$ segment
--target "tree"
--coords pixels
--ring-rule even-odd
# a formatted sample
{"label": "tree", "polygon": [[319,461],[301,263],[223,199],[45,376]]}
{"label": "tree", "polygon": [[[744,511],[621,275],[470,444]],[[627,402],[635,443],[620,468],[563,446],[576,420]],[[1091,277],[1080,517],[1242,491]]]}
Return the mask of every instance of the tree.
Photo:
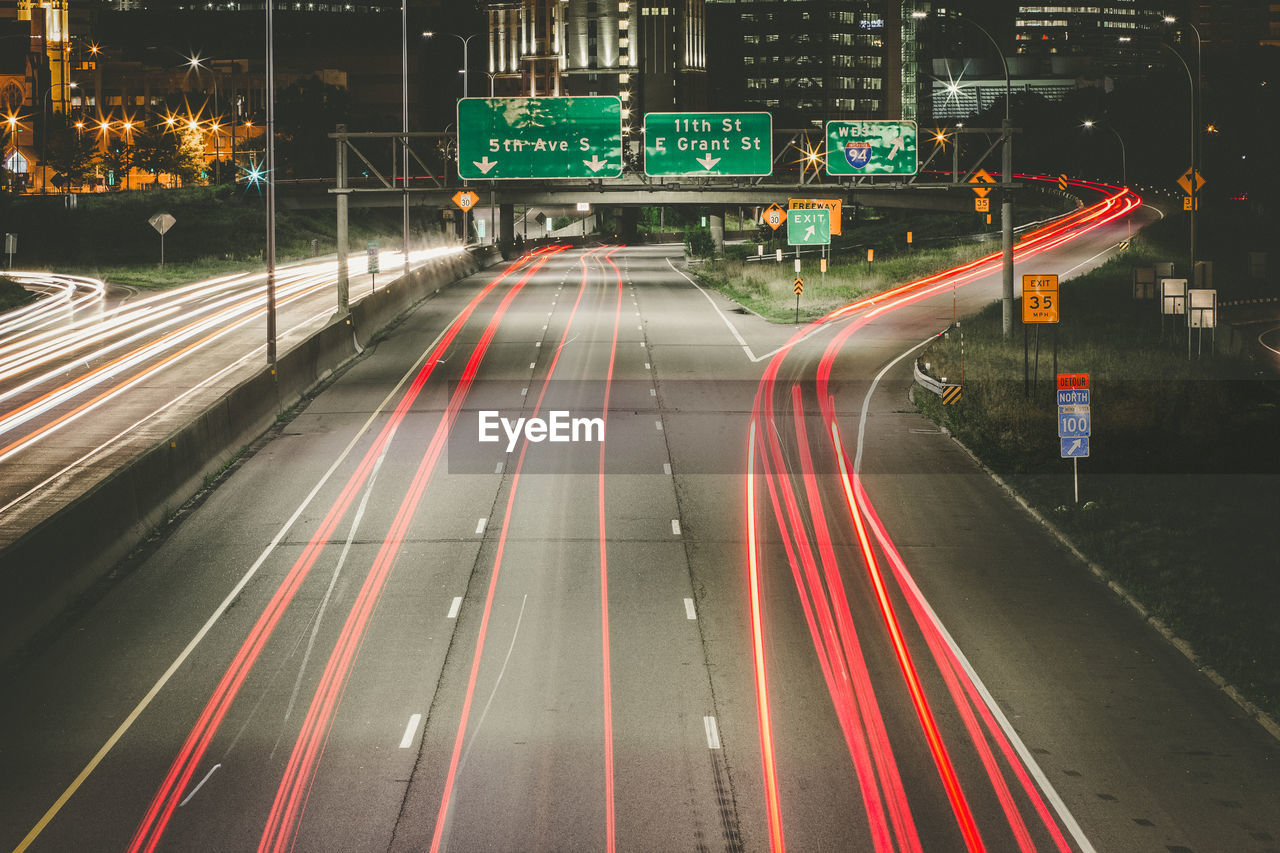
{"label": "tree", "polygon": [[51,174],[50,182],[59,187],[66,188],[83,183],[93,170],[96,153],[96,140],[92,131],[87,134],[81,128],[77,128],[67,116],[59,114],[51,117],[45,131],[47,135],[44,147],[45,166]]}
{"label": "tree", "polygon": [[164,129],[156,125],[135,133],[133,141],[133,166],[156,175],[163,173],[176,176],[184,182],[192,181],[198,176],[203,166],[202,143],[199,130],[174,130]]}
{"label": "tree", "polygon": [[334,146],[327,134],[334,131],[335,125],[349,121],[352,105],[348,89],[328,84],[314,76],[296,82],[280,93],[277,100],[276,119],[278,134],[278,170],[296,177],[317,177],[332,176],[334,168]]}
{"label": "tree", "polygon": [[117,137],[109,140],[105,151],[99,156],[98,161],[102,169],[114,174],[116,181],[127,187],[128,171],[134,167],[135,150],[130,139]]}

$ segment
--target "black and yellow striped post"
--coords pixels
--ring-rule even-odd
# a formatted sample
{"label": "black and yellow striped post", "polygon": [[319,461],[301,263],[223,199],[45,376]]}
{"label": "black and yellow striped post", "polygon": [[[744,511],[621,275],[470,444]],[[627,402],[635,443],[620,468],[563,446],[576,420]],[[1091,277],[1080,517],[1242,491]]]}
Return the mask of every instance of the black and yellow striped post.
{"label": "black and yellow striped post", "polygon": [[960,401],[962,390],[962,385],[956,384],[944,385],[941,397],[943,405],[954,405]]}

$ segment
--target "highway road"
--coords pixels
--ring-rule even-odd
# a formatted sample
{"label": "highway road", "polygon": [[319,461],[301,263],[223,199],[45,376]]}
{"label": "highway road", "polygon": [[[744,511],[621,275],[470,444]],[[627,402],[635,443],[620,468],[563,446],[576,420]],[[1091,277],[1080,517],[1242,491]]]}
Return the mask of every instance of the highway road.
{"label": "highway road", "polygon": [[[265,363],[266,288],[264,272],[230,275],[149,295],[89,278],[19,271],[9,275],[46,298],[0,319],[0,462],[7,466],[0,482],[0,546],[7,545],[135,455],[159,441],[242,380],[249,368]],[[277,271],[278,341],[283,350],[320,328],[334,313],[335,259],[283,266]],[[374,283],[367,271],[366,255],[349,260],[353,303],[368,295]],[[410,261],[414,267],[457,248],[413,251]],[[404,263],[399,252],[383,252],[381,269],[400,269]]]}
{"label": "highway road", "polygon": [[[68,628],[7,670],[0,716],[0,843],[17,850],[981,850],[1266,851],[1280,846],[1280,747],[1060,545],[908,402],[911,354],[952,320],[999,295],[999,267],[984,263],[862,302],[808,327],[772,326],[701,290],[682,269],[677,247],[547,249],[451,286],[413,313],[256,450],[150,553],[132,563]],[[1070,276],[1104,261],[1126,232],[1122,214],[1150,218],[1128,195],[1020,242],[1020,269]],[[488,411],[498,418],[581,418],[578,441],[481,439]]]}

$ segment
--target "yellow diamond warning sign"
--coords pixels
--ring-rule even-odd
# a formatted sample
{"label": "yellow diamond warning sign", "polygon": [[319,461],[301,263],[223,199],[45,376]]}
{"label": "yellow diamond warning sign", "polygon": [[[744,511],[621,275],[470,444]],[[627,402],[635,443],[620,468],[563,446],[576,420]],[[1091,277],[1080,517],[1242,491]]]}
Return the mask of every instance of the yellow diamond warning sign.
{"label": "yellow diamond warning sign", "polygon": [[478,200],[477,194],[469,190],[467,191],[459,191],[452,196],[453,203],[459,208],[464,211],[468,211],[475,205]]}

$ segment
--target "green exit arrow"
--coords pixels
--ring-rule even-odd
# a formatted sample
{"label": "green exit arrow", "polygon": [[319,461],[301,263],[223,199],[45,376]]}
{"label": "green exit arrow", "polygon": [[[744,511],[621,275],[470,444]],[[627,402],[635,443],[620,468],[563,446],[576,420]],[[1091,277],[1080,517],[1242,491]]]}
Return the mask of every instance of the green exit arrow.
{"label": "green exit arrow", "polygon": [[767,176],[772,172],[772,115],[766,112],[684,112],[680,113],[647,113],[644,124],[645,152],[645,174],[652,177],[709,175],[716,176]]}
{"label": "green exit arrow", "polygon": [[830,243],[830,221],[831,211],[826,209],[792,209],[787,211],[787,232],[789,245],[825,245]]}
{"label": "green exit arrow", "polygon": [[621,100],[610,96],[538,98],[469,98],[458,101],[458,174],[467,180],[499,180],[541,178],[613,178],[622,175]]}

